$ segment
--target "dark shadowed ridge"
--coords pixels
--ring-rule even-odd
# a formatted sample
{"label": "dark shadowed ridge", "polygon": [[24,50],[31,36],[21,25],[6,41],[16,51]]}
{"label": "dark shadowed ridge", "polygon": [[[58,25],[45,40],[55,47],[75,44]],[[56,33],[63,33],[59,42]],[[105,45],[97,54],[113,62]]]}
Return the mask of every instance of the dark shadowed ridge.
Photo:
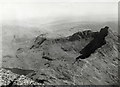
{"label": "dark shadowed ridge", "polygon": [[97,33],[92,41],[89,42],[80,52],[82,55],[76,58],[77,59],[83,59],[88,58],[91,54],[95,52],[95,50],[96,50],[102,46],[106,44],[106,42],[105,38],[108,34],[108,28],[110,28],[106,26],[106,27],[101,29],[100,32]]}

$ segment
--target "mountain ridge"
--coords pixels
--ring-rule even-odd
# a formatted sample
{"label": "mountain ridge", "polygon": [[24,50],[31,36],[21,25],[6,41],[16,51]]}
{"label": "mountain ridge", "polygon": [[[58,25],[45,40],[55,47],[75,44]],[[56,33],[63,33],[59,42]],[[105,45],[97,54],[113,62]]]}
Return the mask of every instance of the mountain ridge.
{"label": "mountain ridge", "polygon": [[94,52],[90,57],[84,60],[79,61],[74,65],[72,65],[73,61],[75,61],[75,58],[81,53],[79,53],[88,43],[94,39],[98,33],[99,32],[92,32],[91,30],[87,30],[82,32],[77,32],[70,36],[62,38],[50,39],[52,38],[47,38],[44,36],[39,36],[34,39],[30,43],[30,45],[26,46],[25,46],[22,48],[18,48],[16,52],[16,57],[17,63],[13,66],[11,67],[16,68],[25,69],[32,70],[36,71],[27,75],[30,79],[31,78],[36,81],[40,80],[47,80],[48,82],[43,83],[47,85],[53,84],[51,85],[59,85],[63,84],[72,85],[91,85],[89,84],[96,85],[96,84],[103,85],[117,84],[117,72],[118,58],[119,60],[117,53],[118,55],[117,43],[119,42],[117,41],[118,37],[111,31],[113,30],[108,30],[108,34],[105,38],[106,42],[106,44],[101,47]]}

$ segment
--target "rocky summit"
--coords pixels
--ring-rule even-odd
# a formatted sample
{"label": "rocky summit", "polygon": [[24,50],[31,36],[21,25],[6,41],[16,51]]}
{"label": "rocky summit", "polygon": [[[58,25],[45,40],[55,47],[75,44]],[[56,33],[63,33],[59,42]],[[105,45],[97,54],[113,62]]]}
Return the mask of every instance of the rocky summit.
{"label": "rocky summit", "polygon": [[[118,35],[114,34],[111,29],[107,29],[107,33],[106,35],[105,32],[102,28],[100,31],[94,32],[90,30],[83,31],[81,32],[77,32],[72,35],[65,37],[55,38],[55,39],[42,36],[41,35],[33,39],[27,43],[18,48],[17,49],[14,58],[9,58],[8,61],[12,63],[11,64],[3,63],[3,69],[1,69],[2,75],[2,85],[11,85],[18,84],[16,85],[25,84],[29,85],[32,83],[43,85],[117,85],[118,83],[118,61],[120,60],[118,57],[118,53],[120,52],[118,49],[119,44],[118,39]],[[79,58],[74,64],[74,62],[78,56],[82,55],[86,55],[88,52],[89,54],[90,55],[83,59]],[[89,47],[89,49],[87,47],[91,42],[92,44],[93,45]],[[6,74],[8,74],[7,71],[9,71],[9,75],[6,75],[2,72],[6,72]],[[92,49],[94,49],[94,51],[89,51]],[[5,59],[4,57],[3,62]],[[27,81],[28,83],[24,82]]]}

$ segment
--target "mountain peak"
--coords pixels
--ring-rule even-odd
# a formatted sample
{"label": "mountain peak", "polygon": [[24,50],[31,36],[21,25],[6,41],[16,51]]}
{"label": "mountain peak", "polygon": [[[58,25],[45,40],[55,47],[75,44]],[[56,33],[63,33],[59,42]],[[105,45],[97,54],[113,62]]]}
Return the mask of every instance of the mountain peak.
{"label": "mountain peak", "polygon": [[[27,69],[34,70],[33,74],[28,74],[27,76],[34,79],[36,81],[40,82],[44,80],[45,81],[49,81],[44,83],[47,85],[66,85],[64,84],[71,85],[91,85],[89,84],[96,85],[94,84],[101,85],[108,85],[113,84],[111,85],[117,84],[116,78],[117,80],[117,74],[118,57],[117,40],[117,36],[107,27],[105,27],[100,29],[100,31],[95,32],[90,30],[86,30],[81,32],[77,32],[70,36],[54,39],[39,36],[34,39],[34,40],[30,42],[32,45],[23,46],[22,51],[18,49],[15,55],[17,56],[16,59],[17,60],[14,65],[15,67],[23,69]],[[86,54],[90,54],[86,57],[82,59],[73,65],[72,63],[74,62],[76,57],[80,56],[81,54],[86,56]]]}

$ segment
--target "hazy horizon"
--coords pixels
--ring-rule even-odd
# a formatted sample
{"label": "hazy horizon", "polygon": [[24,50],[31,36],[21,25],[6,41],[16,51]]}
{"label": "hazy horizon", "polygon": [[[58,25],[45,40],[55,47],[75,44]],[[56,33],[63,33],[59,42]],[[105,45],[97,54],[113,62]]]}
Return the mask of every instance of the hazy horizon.
{"label": "hazy horizon", "polygon": [[118,4],[115,2],[83,2],[65,3],[59,2],[61,3],[55,2],[49,2],[43,3],[45,2],[38,3],[36,2],[32,3],[28,2],[24,3],[23,2],[19,3],[15,2],[10,2],[8,3],[3,3],[2,6],[2,22],[3,24],[6,23],[18,22],[18,24],[22,22],[22,21],[28,23],[35,23],[39,22],[38,24],[43,22],[47,23],[48,22],[53,22],[57,20],[64,20],[68,21],[68,22],[72,20],[77,21],[91,21],[89,22],[93,21],[102,22],[113,21],[117,21],[118,17]]}

